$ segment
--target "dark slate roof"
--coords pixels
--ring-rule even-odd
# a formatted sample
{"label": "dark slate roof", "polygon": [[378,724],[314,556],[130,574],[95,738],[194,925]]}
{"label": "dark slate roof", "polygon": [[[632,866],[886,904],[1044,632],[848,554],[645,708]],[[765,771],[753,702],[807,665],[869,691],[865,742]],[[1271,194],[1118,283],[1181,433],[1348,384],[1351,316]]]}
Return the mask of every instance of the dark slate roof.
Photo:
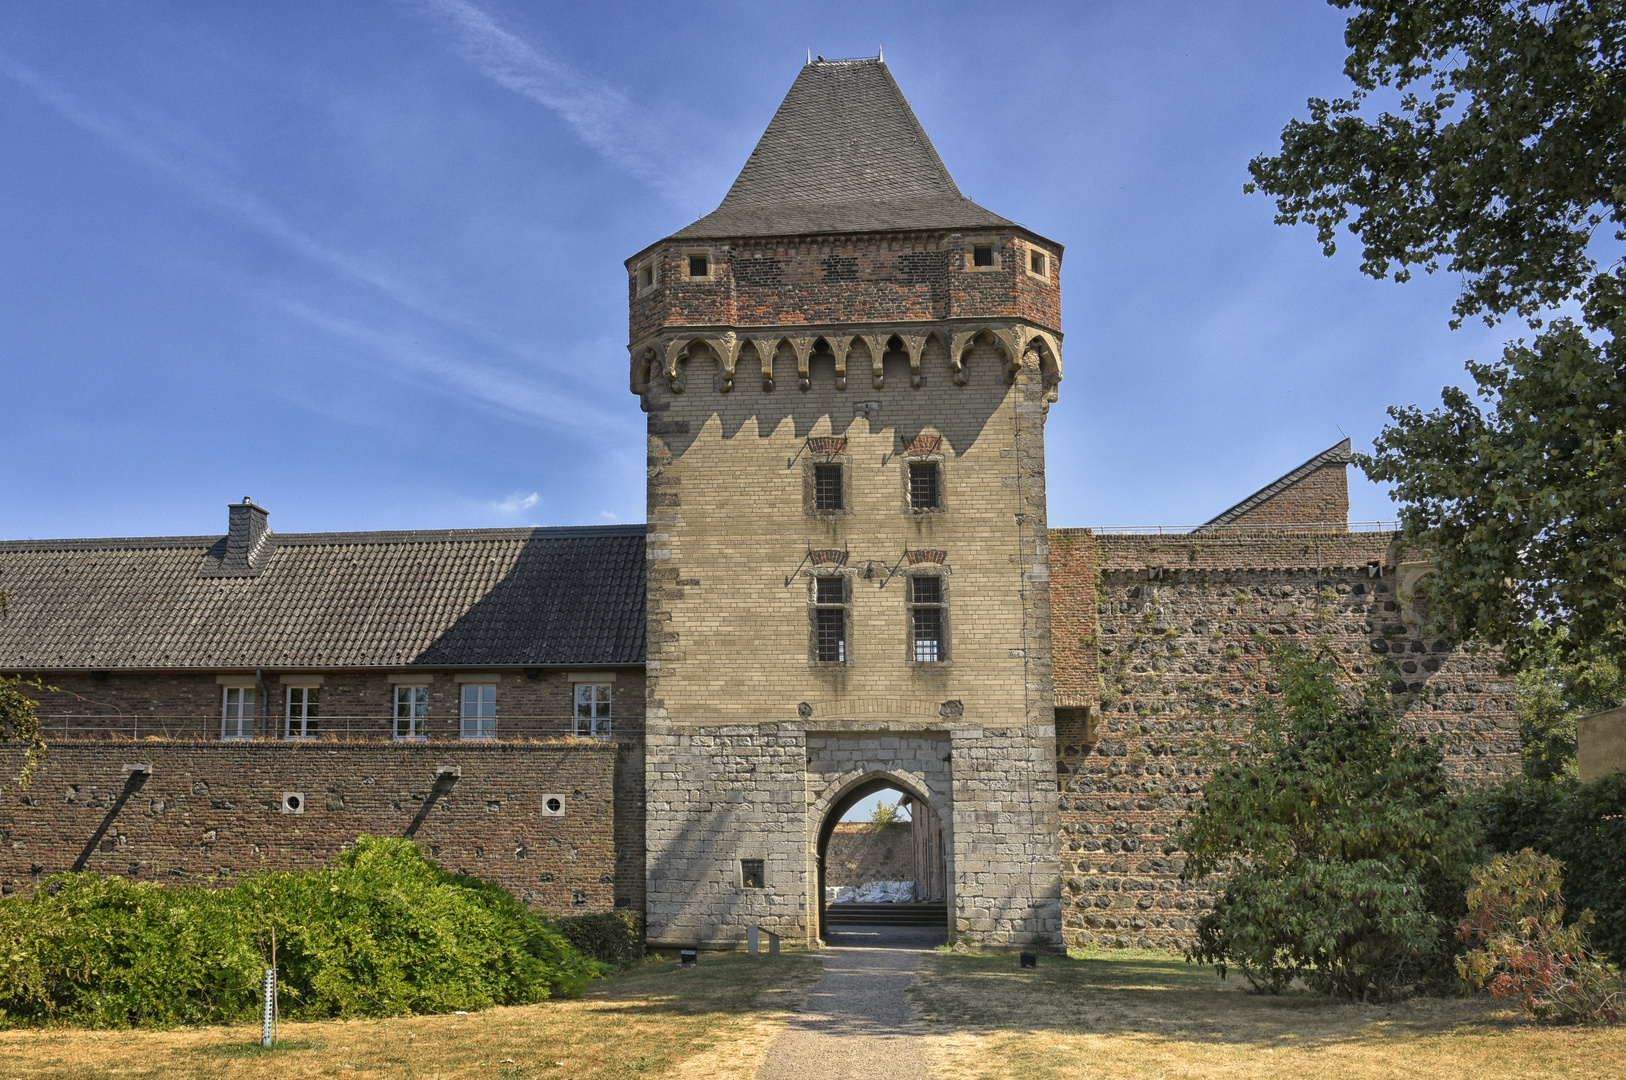
{"label": "dark slate roof", "polygon": [[171,668],[193,669],[642,664],[645,654],[645,526],[301,534],[273,534],[274,550],[259,573],[222,576],[218,569],[227,539],[221,536],[0,542],[0,587],[10,598],[0,617],[0,670]]}
{"label": "dark slate roof", "polygon": [[804,66],[742,170],[717,210],[675,234],[672,240],[867,231],[1009,226],[1014,224],[963,197],[885,64],[880,59],[817,61]]}
{"label": "dark slate roof", "polygon": [[1348,465],[1352,458],[1352,444],[1350,439],[1346,439],[1315,456],[1199,527],[1194,531],[1226,525],[1324,467],[1331,465]]}

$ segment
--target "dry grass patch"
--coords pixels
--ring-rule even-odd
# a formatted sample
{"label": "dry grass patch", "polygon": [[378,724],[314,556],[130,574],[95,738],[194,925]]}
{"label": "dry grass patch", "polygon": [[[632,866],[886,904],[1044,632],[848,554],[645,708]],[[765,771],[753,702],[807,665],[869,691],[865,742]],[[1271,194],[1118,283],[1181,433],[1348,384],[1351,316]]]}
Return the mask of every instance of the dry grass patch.
{"label": "dry grass patch", "polygon": [[1248,993],[1235,977],[1223,982],[1209,969],[1156,953],[1099,953],[1044,959],[1036,972],[1020,972],[1014,957],[938,953],[927,959],[911,993],[922,1016],[937,1027],[944,1076],[956,1080],[1110,1077],[1116,1080],[1186,1077],[1331,1078],[1342,1080],[1616,1076],[1626,1061],[1626,1028],[1555,1028],[1538,1026],[1483,999],[1420,999],[1385,1007],[1342,1004],[1307,995],[1264,996]]}
{"label": "dry grass patch", "polygon": [[288,1080],[321,1077],[445,1080],[464,1077],[575,1080],[669,1076],[730,1080],[751,1078],[788,1011],[797,1007],[823,970],[816,955],[794,951],[771,960],[734,955],[703,958],[699,968],[684,970],[671,961],[655,961],[595,984],[584,998],[461,1015],[283,1025],[277,1048],[261,1050],[258,1027],[210,1027],[158,1032],[31,1030],[0,1032],[0,1080],[101,1080],[105,1078]]}

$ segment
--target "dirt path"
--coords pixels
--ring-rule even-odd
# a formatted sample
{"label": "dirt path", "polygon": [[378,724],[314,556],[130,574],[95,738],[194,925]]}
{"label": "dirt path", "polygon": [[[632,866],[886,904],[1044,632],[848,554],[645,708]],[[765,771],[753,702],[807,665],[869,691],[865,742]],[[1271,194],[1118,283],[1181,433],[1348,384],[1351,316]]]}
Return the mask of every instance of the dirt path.
{"label": "dirt path", "polygon": [[[809,993],[802,1011],[787,1021],[784,1030],[769,1049],[756,1080],[917,1080],[937,1075],[933,1045],[914,1016],[906,991],[915,978],[923,953],[942,941],[942,932],[894,930],[881,935],[843,934],[821,952],[825,974]],[[862,944],[837,944],[865,938],[871,940]]]}

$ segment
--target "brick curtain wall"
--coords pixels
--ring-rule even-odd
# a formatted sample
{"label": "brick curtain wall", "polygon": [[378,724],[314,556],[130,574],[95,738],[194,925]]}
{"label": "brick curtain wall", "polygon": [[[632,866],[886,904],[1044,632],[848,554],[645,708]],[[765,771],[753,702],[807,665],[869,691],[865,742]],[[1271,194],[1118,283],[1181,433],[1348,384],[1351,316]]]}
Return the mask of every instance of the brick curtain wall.
{"label": "brick curtain wall", "polygon": [[[574,740],[568,743],[471,745],[237,744],[162,742],[57,743],[28,791],[8,787],[0,797],[0,888],[9,893],[30,887],[46,875],[68,870],[104,822],[107,830],[88,858],[87,870],[167,883],[192,883],[261,870],[309,868],[325,863],[361,834],[399,837],[405,834],[435,792],[434,773],[440,765],[460,765],[463,775],[435,798],[415,834],[425,853],[442,866],[500,882],[531,906],[557,915],[605,911],[616,904],[614,745]],[[128,762],[149,762],[153,772],[140,786],[128,785],[120,768]],[[308,809],[297,817],[281,811],[283,791],[303,791]],[[542,816],[545,794],[565,795],[564,817]],[[11,776],[20,756],[9,750],[3,766]],[[109,821],[110,809],[127,789],[129,797]]]}

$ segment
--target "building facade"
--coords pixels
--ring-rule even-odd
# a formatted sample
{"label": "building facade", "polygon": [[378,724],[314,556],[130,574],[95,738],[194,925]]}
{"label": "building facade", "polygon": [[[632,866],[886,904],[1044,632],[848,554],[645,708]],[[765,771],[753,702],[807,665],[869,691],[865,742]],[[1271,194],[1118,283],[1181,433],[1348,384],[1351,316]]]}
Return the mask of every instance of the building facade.
{"label": "building facade", "polygon": [[1402,556],[1392,531],[1349,528],[1346,440],[1195,529],[1159,532],[1049,528],[1043,424],[1061,383],[1060,244],[964,199],[881,61],[819,61],[804,68],[718,210],[628,258],[630,388],[647,415],[648,525],[608,528],[287,535],[249,500],[230,506],[225,536],[0,542],[0,671],[37,677],[51,755],[30,789],[0,793],[0,891],[13,892],[70,868],[180,882],[321,863],[363,833],[414,837],[442,864],[494,879],[549,913],[643,910],[653,946],[733,948],[754,925],[815,945],[823,924],[826,847],[844,810],[883,787],[907,794],[952,938],[985,947],[1180,946],[1211,899],[1207,884],[1182,882],[1177,823],[1202,788],[1196,745],[1270,691],[1269,645],[1283,640],[1328,644],[1354,677],[1382,676],[1419,735],[1442,738],[1459,781],[1501,778],[1519,769],[1514,691],[1487,651],[1432,635],[1415,587],[1429,566]]}

